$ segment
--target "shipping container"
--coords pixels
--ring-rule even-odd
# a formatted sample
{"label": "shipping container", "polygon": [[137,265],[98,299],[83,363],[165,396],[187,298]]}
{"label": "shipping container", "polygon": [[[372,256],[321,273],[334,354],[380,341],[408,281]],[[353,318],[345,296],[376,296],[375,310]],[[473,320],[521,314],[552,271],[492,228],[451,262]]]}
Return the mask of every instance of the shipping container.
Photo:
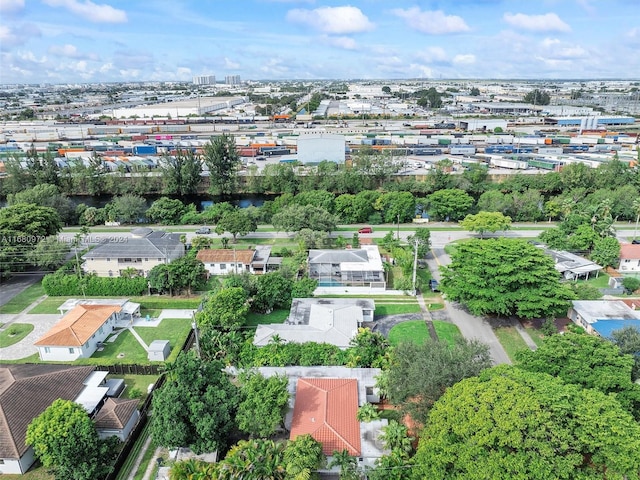
{"label": "shipping container", "polygon": [[134,145],[132,151],[134,155],[153,155],[157,154],[157,147],[154,145]]}
{"label": "shipping container", "polygon": [[515,160],[503,158],[492,158],[490,164],[493,168],[502,168],[522,170],[527,169],[528,165],[527,161]]}
{"label": "shipping container", "polygon": [[466,155],[475,154],[476,150],[475,146],[463,145],[458,145],[450,147],[450,154],[453,155]]}

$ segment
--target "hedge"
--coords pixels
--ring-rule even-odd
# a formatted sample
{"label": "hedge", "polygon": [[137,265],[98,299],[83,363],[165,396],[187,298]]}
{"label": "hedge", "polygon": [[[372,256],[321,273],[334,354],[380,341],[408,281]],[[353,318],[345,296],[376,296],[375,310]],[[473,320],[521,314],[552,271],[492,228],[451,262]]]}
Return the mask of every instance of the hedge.
{"label": "hedge", "polygon": [[81,277],[71,274],[65,274],[57,273],[46,275],[43,279],[42,283],[45,293],[50,296],[140,296],[146,293],[148,288],[146,278],[142,277],[131,278],[113,277],[99,277],[92,275]]}

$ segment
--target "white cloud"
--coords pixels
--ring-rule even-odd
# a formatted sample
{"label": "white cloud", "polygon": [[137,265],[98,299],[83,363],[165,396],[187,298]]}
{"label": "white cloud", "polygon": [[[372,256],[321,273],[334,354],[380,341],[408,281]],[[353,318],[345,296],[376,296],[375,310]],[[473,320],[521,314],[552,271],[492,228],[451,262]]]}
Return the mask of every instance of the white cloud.
{"label": "white cloud", "polygon": [[79,16],[89,21],[96,23],[122,23],[127,22],[127,15],[125,11],[113,8],[109,5],[99,5],[94,3],[90,0],[84,0],[84,2],[77,0],[43,0],[43,2],[52,7],[62,7]]}
{"label": "white cloud", "polygon": [[539,55],[551,59],[575,59],[586,58],[589,56],[589,52],[581,46],[577,45],[572,45],[564,43],[557,39],[545,38],[541,43],[541,48],[538,52]]}
{"label": "white cloud", "polygon": [[368,31],[372,30],[375,26],[369,20],[362,12],[359,8],[351,6],[342,6],[338,7],[321,7],[313,10],[303,9],[294,9],[287,12],[287,20],[294,23],[304,24],[324,33],[338,35]]}
{"label": "white cloud", "polygon": [[440,47],[429,47],[419,52],[415,55],[421,60],[428,63],[438,63],[447,62],[448,58],[446,53],[444,49]]}
{"label": "white cloud", "polygon": [[32,24],[24,24],[13,27],[5,25],[0,25],[0,48],[5,50],[9,47],[22,45],[28,42],[30,39],[41,36],[41,32],[39,28]]}
{"label": "white cloud", "polygon": [[520,13],[515,14],[505,13],[503,19],[512,26],[526,30],[543,32],[548,31],[567,32],[571,32],[571,27],[566,23],[555,13],[549,13],[541,15],[528,15]]}
{"label": "white cloud", "polygon": [[332,37],[326,36],[322,38],[322,39],[325,44],[333,46],[339,48],[347,50],[353,50],[357,49],[357,44],[355,40],[349,37],[342,36],[336,37]]}
{"label": "white cloud", "polygon": [[20,11],[24,8],[25,4],[25,0],[0,0],[0,13],[7,14],[12,14]]}
{"label": "white cloud", "polygon": [[224,57],[224,65],[226,69],[232,70],[236,70],[240,68],[241,67],[240,63],[236,62],[233,61],[226,57]]}
{"label": "white cloud", "polygon": [[477,61],[475,55],[471,54],[459,54],[454,56],[452,62],[457,65],[466,65],[473,64]]}
{"label": "white cloud", "polygon": [[442,10],[430,11],[423,11],[418,7],[413,7],[409,9],[396,9],[392,10],[393,14],[405,20],[408,26],[417,31],[428,34],[435,35],[459,33],[471,30],[462,17],[454,15],[446,15]]}
{"label": "white cloud", "polygon": [[48,50],[50,54],[63,57],[77,59],[81,59],[98,60],[98,56],[94,53],[83,53],[79,51],[74,45],[68,44],[63,45],[51,45]]}

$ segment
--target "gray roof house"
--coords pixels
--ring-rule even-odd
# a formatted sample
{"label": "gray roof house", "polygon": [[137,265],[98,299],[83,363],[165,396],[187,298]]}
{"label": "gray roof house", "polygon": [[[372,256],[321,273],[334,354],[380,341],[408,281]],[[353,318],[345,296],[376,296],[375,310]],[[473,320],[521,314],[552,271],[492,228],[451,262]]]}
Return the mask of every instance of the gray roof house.
{"label": "gray roof house", "polygon": [[258,346],[263,346],[268,344],[276,337],[285,342],[303,343],[307,342],[328,343],[343,348],[347,348],[351,340],[357,333],[358,328],[365,321],[372,322],[375,306],[374,300],[341,298],[330,299],[320,298],[293,299],[289,316],[284,324],[262,324],[257,327],[253,343]]}
{"label": "gray roof house", "polygon": [[555,269],[561,273],[566,279],[573,280],[580,277],[585,277],[587,280],[591,274],[595,273],[596,278],[603,267],[590,260],[575,254],[565,251],[560,251],[545,249],[545,253],[551,256],[555,262]]}
{"label": "gray roof house", "polygon": [[145,227],[132,230],[131,237],[117,237],[106,241],[91,250],[83,256],[83,270],[87,273],[93,273],[98,276],[111,277],[119,277],[124,269],[133,268],[140,274],[146,276],[153,267],[159,264],[168,263],[183,256],[185,252],[185,246],[180,240],[180,234],[153,230]]}
{"label": "gray roof house", "polygon": [[317,279],[319,287],[359,287],[386,288],[385,274],[381,257],[377,245],[365,245],[358,249],[332,250],[309,250],[308,262],[310,278]]}

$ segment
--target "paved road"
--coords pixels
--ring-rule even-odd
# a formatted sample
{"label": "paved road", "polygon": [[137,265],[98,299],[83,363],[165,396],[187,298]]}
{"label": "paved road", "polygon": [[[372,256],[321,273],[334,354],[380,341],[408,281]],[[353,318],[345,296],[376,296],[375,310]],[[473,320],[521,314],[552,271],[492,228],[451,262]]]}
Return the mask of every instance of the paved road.
{"label": "paved road", "polygon": [[[483,318],[471,315],[457,304],[445,300],[445,311],[449,320],[457,326],[464,337],[468,339],[476,339],[488,345],[490,349],[490,353],[494,364],[510,364],[511,362],[506,352],[500,343],[489,323]],[[450,263],[450,257],[445,253],[444,248],[437,248],[432,248],[432,254],[427,261],[430,269],[434,278],[440,281],[440,276],[439,267]]]}
{"label": "paved road", "polygon": [[14,297],[31,285],[39,280],[43,277],[43,274],[37,273],[26,273],[16,274],[12,277],[8,279],[4,279],[0,281],[0,306],[4,305],[10,301]]}

